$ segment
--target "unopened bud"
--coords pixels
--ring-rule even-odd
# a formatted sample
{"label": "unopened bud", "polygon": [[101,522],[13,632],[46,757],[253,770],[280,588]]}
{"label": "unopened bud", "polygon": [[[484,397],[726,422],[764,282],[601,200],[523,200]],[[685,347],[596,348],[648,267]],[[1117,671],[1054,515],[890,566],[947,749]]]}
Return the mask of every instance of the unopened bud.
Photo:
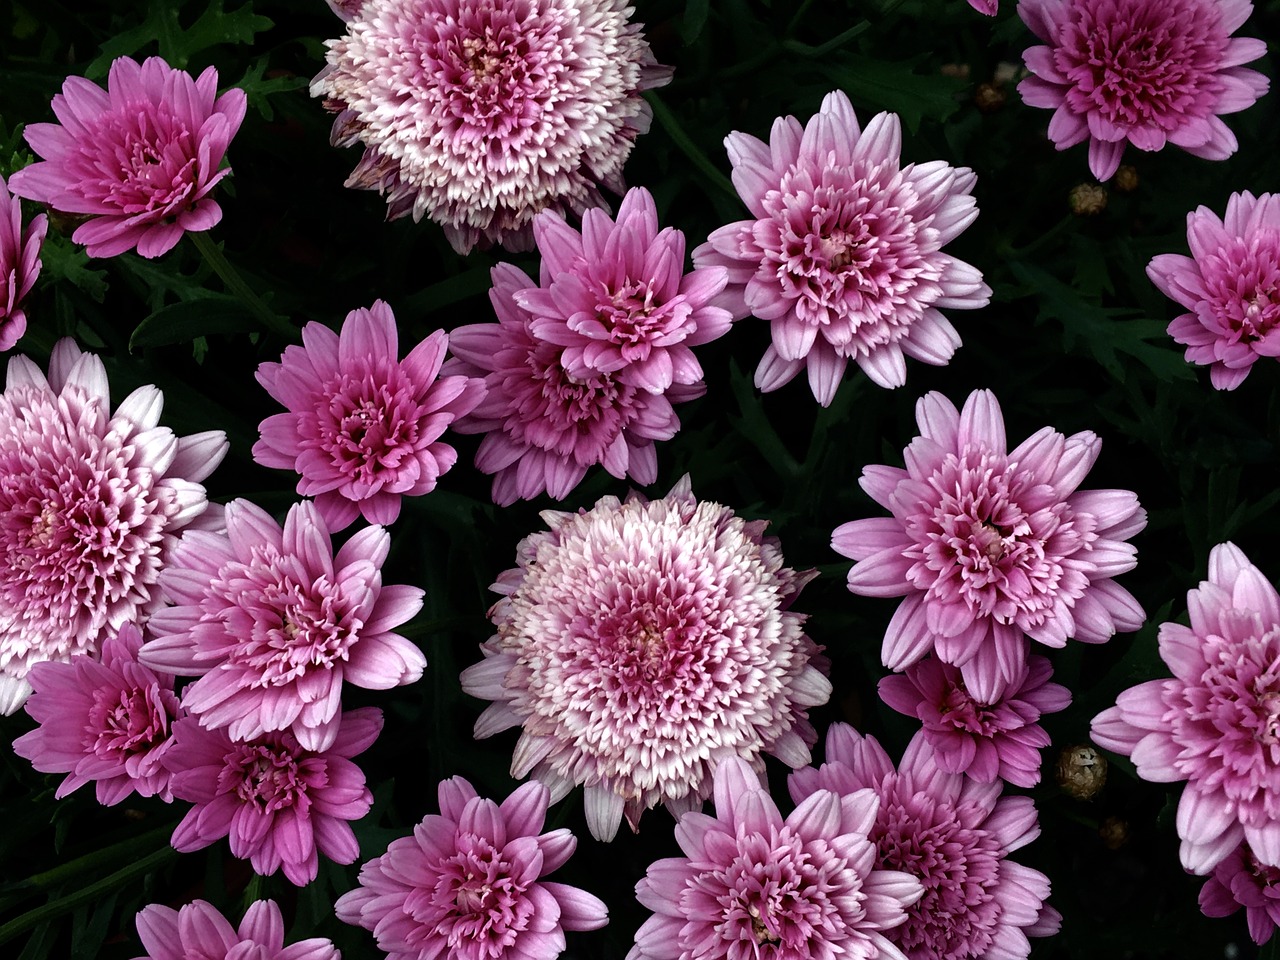
{"label": "unopened bud", "polygon": [[1079,184],[1070,191],[1069,202],[1071,212],[1077,216],[1094,216],[1105,210],[1107,203],[1107,192],[1102,186],[1094,184]]}
{"label": "unopened bud", "polygon": [[1105,784],[1107,775],[1107,761],[1094,746],[1078,744],[1066,747],[1060,752],[1056,767],[1056,779],[1059,786],[1064,792],[1076,799],[1083,800],[1090,800],[1099,793]]}
{"label": "unopened bud", "polygon": [[1122,818],[1113,815],[1105,818],[1099,826],[1099,835],[1104,845],[1111,850],[1118,850],[1129,841],[1129,823]]}
{"label": "unopened bud", "polygon": [[981,112],[990,113],[999,109],[1006,103],[1008,95],[1002,86],[992,83],[982,83],[975,88],[974,97],[974,103]]}
{"label": "unopened bud", "polygon": [[1113,184],[1117,190],[1127,193],[1136,190],[1139,184],[1139,177],[1136,168],[1131,165],[1125,164],[1118,168],[1114,177]]}

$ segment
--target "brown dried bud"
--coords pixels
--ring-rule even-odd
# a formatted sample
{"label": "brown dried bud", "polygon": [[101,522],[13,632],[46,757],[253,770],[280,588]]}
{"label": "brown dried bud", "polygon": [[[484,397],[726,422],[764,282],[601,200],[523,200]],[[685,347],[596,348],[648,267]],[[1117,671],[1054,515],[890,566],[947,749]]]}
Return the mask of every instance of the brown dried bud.
{"label": "brown dried bud", "polygon": [[1097,795],[1105,785],[1107,773],[1107,761],[1097,749],[1090,745],[1077,744],[1063,748],[1059,755],[1055,769],[1057,783],[1064,792],[1075,799],[1088,800]]}
{"label": "brown dried bud", "polygon": [[974,103],[981,112],[990,113],[1000,109],[1005,103],[1008,97],[1007,93],[1002,86],[994,83],[982,83],[977,86],[974,93]]}
{"label": "brown dried bud", "polygon": [[1094,216],[1105,210],[1107,203],[1107,193],[1104,187],[1094,184],[1079,184],[1070,191],[1069,202],[1071,212],[1077,216]]}
{"label": "brown dried bud", "polygon": [[1118,850],[1129,841],[1129,823],[1122,818],[1113,815],[1105,818],[1099,826],[1099,835],[1104,845],[1111,850]]}
{"label": "brown dried bud", "polygon": [[1139,185],[1139,177],[1136,168],[1131,165],[1123,164],[1117,170],[1113,182],[1116,189],[1126,193],[1136,190]]}
{"label": "brown dried bud", "polygon": [[970,65],[963,63],[948,63],[943,65],[939,68],[939,72],[944,76],[959,79],[968,79],[970,75]]}

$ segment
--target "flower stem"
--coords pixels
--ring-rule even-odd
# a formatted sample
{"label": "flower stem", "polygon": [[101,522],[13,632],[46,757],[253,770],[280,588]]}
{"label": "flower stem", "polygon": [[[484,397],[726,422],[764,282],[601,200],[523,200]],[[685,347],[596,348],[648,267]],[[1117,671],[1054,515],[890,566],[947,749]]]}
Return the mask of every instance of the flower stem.
{"label": "flower stem", "polygon": [[731,180],[722,173],[697,146],[683,129],[675,117],[663,102],[651,93],[647,92],[643,95],[652,108],[654,116],[673,141],[693,164],[718,187],[737,200],[738,194]]}
{"label": "flower stem", "polygon": [[174,831],[171,823],[82,856],[51,869],[4,886],[3,891],[48,889],[66,879],[116,860],[123,853],[134,854],[139,847],[150,846],[153,841],[167,838]]}
{"label": "flower stem", "polygon": [[219,246],[212,241],[206,232],[196,232],[187,234],[211,269],[220,277],[228,290],[255,316],[259,319],[264,327],[291,340],[296,336],[296,329],[288,319],[272,311],[248,285],[237,270],[226,258]]}

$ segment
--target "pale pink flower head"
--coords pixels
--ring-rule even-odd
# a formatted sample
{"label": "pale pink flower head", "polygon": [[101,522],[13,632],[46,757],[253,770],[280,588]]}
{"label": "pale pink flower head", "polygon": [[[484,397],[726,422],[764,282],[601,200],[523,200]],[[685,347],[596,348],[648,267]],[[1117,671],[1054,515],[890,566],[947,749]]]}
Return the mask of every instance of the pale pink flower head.
{"label": "pale pink flower head", "polygon": [[192,531],[182,538],[160,580],[171,606],[155,613],[150,625],[156,637],[144,646],[139,659],[155,668],[200,678],[183,690],[183,704],[208,729],[226,728],[232,740],[246,740],[289,729],[305,750],[324,751],[333,745],[338,732],[340,698],[344,682],[368,689],[387,689],[419,680],[426,662],[419,648],[392,630],[412,618],[422,606],[423,591],[417,587],[383,584],[380,569],[389,551],[389,534],[380,525],[362,528],[334,554],[329,531],[314,504],[307,500],[290,507],[283,528],[262,509],[242,499],[225,507],[226,534]]}
{"label": "pale pink flower head", "polygon": [[1147,274],[1160,291],[1188,310],[1171,321],[1168,332],[1178,343],[1185,345],[1187,362],[1210,366],[1210,378],[1215,389],[1233,390],[1243,382],[1257,359],[1280,357],[1280,195],[1264,194],[1256,198],[1247,191],[1230,195],[1224,220],[1203,205],[1187,215],[1187,235],[1192,257],[1175,254],[1159,254],[1147,265]]}
{"label": "pale pink flower head", "polygon": [[1023,682],[1029,637],[1046,646],[1062,648],[1070,637],[1088,643],[1103,643],[1118,630],[1136,631],[1146,617],[1135,599],[1112,579],[1136,566],[1136,549],[1125,541],[1145,527],[1146,515],[1131,490],[1078,490],[1100,452],[1100,440],[1089,430],[1069,437],[1045,426],[1010,452],[1000,405],[989,390],[971,393],[961,412],[941,394],[932,391],[917,402],[916,416],[921,434],[904,451],[906,469],[874,464],[865,468],[859,483],[869,496],[893,515],[848,522],[835,529],[831,546],[856,562],[848,576],[848,590],[862,596],[905,597],[889,624],[882,647],[882,662],[892,670],[903,670],[933,651],[941,661],[958,666],[967,691],[980,702],[995,703],[1013,684]]}
{"label": "pale pink flower head", "polygon": [[76,654],[96,656],[105,631],[143,623],[162,600],[156,583],[175,543],[175,534],[199,518],[205,521],[208,504],[202,483],[224,457],[228,444],[222,430],[180,437],[159,424],[164,398],[156,386],[140,386],[111,411],[106,370],[98,356],[82,353],[71,339],[62,339],[54,348],[47,377],[25,356],[14,356],[9,360],[5,390],[0,396],[0,712],[11,715],[26,699],[32,688],[25,677],[34,662],[69,659]]}
{"label": "pale pink flower head", "polygon": [[284,946],[285,926],[280,908],[273,900],[258,900],[249,906],[238,928],[234,928],[212,904],[202,900],[196,900],[177,910],[160,904],[150,904],[137,914],[138,935],[147,954],[135,960],[341,960],[341,954],[328,939],[312,938]]}
{"label": "pale pink flower head", "polygon": [[40,253],[47,230],[48,220],[46,215],[40,214],[32,218],[25,231],[22,227],[21,205],[9,192],[4,178],[0,176],[0,351],[7,351],[13,347],[26,331],[27,319],[21,303],[31,290],[42,266]]}
{"label": "pale pink flower head", "polygon": [[1160,656],[1175,676],[1143,683],[1120,693],[1116,704],[1093,719],[1092,738],[1100,746],[1131,757],[1141,778],[1157,783],[1187,781],[1178,806],[1176,822],[1183,866],[1194,873],[1207,874],[1245,839],[1259,864],[1280,868],[1280,594],[1235,544],[1223,543],[1210,552],[1208,579],[1187,594],[1191,627],[1163,622],[1158,637]]}
{"label": "pale pink flower head", "polygon": [[11,175],[10,186],[15,195],[46,203],[60,212],[90,217],[73,232],[72,240],[85,244],[90,257],[111,257],[134,248],[141,257],[154,258],[170,250],[186,231],[205,232],[221,220],[222,212],[211,191],[231,168],[219,169],[227,148],[245,116],[247,99],[238,87],[217,96],[217,71],[210,66],[196,79],[153,56],[141,64],[122,56],[110,66],[107,90],[81,77],[69,76],[51,104],[59,123],[32,123],[23,130],[26,141],[42,160]]}
{"label": "pale pink flower head", "polygon": [[1250,936],[1258,946],[1267,943],[1280,923],[1280,868],[1260,863],[1250,849],[1247,843],[1242,843],[1215,867],[1199,893],[1199,904],[1203,913],[1210,917],[1225,917],[1244,907]]}
{"label": "pale pink flower head", "polygon": [[564,348],[560,360],[568,374],[579,381],[610,373],[616,381],[657,395],[676,384],[700,384],[704,374],[690,347],[706,343],[728,332],[732,318],[728,311],[711,303],[724,288],[728,273],[721,267],[705,267],[685,274],[685,238],[681,231],[669,227],[659,231],[656,207],[647,189],[635,188],[626,194],[615,222],[601,209],[586,211],[580,233],[553,212],[540,213],[534,221],[534,236],[542,257],[540,286],[516,293],[516,304],[533,314],[532,331],[539,338]]}
{"label": "pale pink flower head", "polygon": [[1040,781],[1041,749],[1051,743],[1048,734],[1037,722],[1043,714],[1061,711],[1069,705],[1072,696],[1064,686],[1049,682],[1053,670],[1047,658],[1031,655],[1003,695],[990,703],[975,698],[966,688],[959,668],[930,656],[907,667],[905,673],[886,676],[879,681],[879,697],[892,708],[921,722],[925,739],[933,749],[936,761],[943,772],[963,773],[984,784],[999,779],[1021,787],[1032,787]]}
{"label": "pale pink flower head", "polygon": [[492,702],[476,722],[475,736],[483,738],[514,726],[522,727],[510,770],[514,778],[531,774],[549,786],[556,800],[583,783],[587,822],[593,837],[611,840],[624,816],[634,831],[643,812],[662,802],[675,815],[697,807],[712,792],[711,770],[723,757],[740,756],[762,769],[764,753],[795,767],[807,764],[816,735],[806,709],[827,702],[832,686],[819,668],[827,665],[790,604],[817,571],[798,572],[785,566],[776,539],[762,537],[766,521],[744,521],[723,505],[694,498],[686,475],[665,498],[649,501],[635,493],[625,502],[605,496],[589,511],[543,514],[551,529],[528,536],[517,546],[517,567],[502,574],[492,588],[503,596],[488,613],[498,632],[482,646],[484,659],[461,673],[464,691]]}
{"label": "pale pink flower head", "polygon": [[379,709],[367,707],[343,712],[336,721],[333,744],[322,750],[305,750],[290,731],[280,731],[241,741],[232,741],[224,729],[208,730],[190,716],[175,723],[174,746],[167,758],[174,798],[195,804],[175,830],[170,843],[181,853],[202,849],[227,836],[233,856],[249,860],[254,872],[266,876],[281,870],[289,881],[301,887],[316,879],[320,854],[341,865],[356,861],[360,849],[349,822],[364,817],[373,802],[362,771],[351,759],[365,750],[378,738],[384,719]]}
{"label": "pale pink flower head", "polygon": [[919,960],[978,960],[985,958],[1026,959],[1031,948],[1027,937],[1056,934],[1062,917],[1044,902],[1050,894],[1049,878],[1007,858],[1041,833],[1031,797],[1001,797],[1002,782],[981,784],[971,778],[939,770],[934,752],[920,733],[912,739],[897,769],[875,738],[862,736],[846,724],[836,723],[827,730],[825,764],[793,772],[788,783],[793,801],[798,803],[829,790],[847,798],[869,788],[880,798],[870,835],[883,868],[903,871],[921,882],[924,896],[908,906],[906,922],[886,934],[905,956]]}
{"label": "pale pink flower head", "polygon": [[313,498],[330,531],[340,531],[361,515],[370,523],[389,524],[398,518],[402,497],[430,493],[440,476],[456,463],[457,451],[439,439],[451,422],[472,410],[484,395],[483,380],[464,377],[438,377],[448,344],[448,334],[437,330],[416,346],[402,361],[398,359],[398,338],[395,317],[387,304],[377,300],[371,308],[349,312],[339,334],[314,321],[302,330],[303,345],[286,347],[280,362],[261,363],[255,377],[289,411],[264,418],[252,455],[264,466],[296,470],[300,475],[296,492]]}
{"label": "pale pink flower head", "polygon": [[842,796],[830,790],[816,790],[784,818],[748,762],[732,756],[720,763],[714,774],[715,817],[695,811],[684,814],[674,831],[683,856],[656,861],[635,888],[640,903],[655,913],[640,928],[626,960],[741,960],[771,958],[791,960],[876,960],[882,958],[905,959],[883,932],[905,923],[906,909],[923,895],[920,883],[908,873],[883,867],[869,833],[875,823],[880,800],[869,788]]}
{"label": "pale pink flower head", "polygon": [[605,926],[608,918],[606,904],[584,890],[544,878],[564,864],[576,849],[576,839],[566,827],[542,833],[551,794],[541,783],[523,783],[500,804],[479,796],[467,780],[457,776],[438,784],[439,814],[428,814],[409,836],[392,841],[385,853],[360,867],[359,886],[340,897],[334,906],[339,920],[372,931],[389,960],[430,960],[447,956],[453,960],[553,960],[566,949],[564,931],[589,931]]}
{"label": "pale pink flower head", "polygon": [[739,318],[751,315],[770,322],[772,341],[757,369],[754,384],[763,391],[774,391],[806,369],[813,396],[825,407],[832,401],[849,360],[856,362],[873,382],[883,387],[900,387],[906,379],[905,356],[938,366],[948,362],[961,340],[941,310],[985,307],[991,294],[978,269],[941,251],[977,217],[974,172],[938,161],[902,166],[900,121],[895,114],[880,113],[862,131],[846,94],[834,90],[804,128],[794,116],[776,119],[768,144],[745,133],[730,133],[725,142],[733,168],[733,181],[752,217],[718,228],[693,254],[695,266],[724,266],[730,272],[723,303]]}
{"label": "pale pink flower head", "polygon": [[1266,54],[1266,44],[1259,39],[1231,37],[1253,11],[1249,0],[1020,0],[1017,13],[1044,45],[1028,47],[1023,56],[1030,74],[1018,87],[1027,105],[1055,110],[1047,132],[1059,151],[1089,140],[1089,170],[1101,181],[1113,177],[1128,143],[1146,152],[1161,150],[1168,142],[1204,159],[1223,160],[1237,150],[1237,139],[1218,115],[1245,110],[1267,91],[1269,82],[1260,72],[1240,66]]}
{"label": "pale pink flower head", "polygon": [[670,69],[658,67],[626,0],[367,0],[361,5],[341,3],[350,19],[344,37],[328,42],[327,65],[310,88],[336,116],[331,139],[335,146],[361,145],[365,152],[346,186],[377,190],[387,196],[389,218],[426,216],[441,225],[454,249],[464,254],[476,245],[528,249],[531,245],[530,221],[543,208],[579,215],[591,207],[606,206],[599,187],[623,193],[621,171],[638,135],[648,130],[651,113],[639,93],[669,81]]}

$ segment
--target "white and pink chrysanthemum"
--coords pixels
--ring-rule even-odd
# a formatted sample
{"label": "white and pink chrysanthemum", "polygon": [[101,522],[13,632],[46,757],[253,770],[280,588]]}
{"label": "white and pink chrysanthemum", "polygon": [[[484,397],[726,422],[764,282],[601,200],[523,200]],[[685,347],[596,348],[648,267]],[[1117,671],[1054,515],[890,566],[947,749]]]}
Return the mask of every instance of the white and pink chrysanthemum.
{"label": "white and pink chrysanthemum", "polygon": [[1280,868],[1259,863],[1246,842],[1242,844],[1215,866],[1212,873],[1200,891],[1199,904],[1203,913],[1210,917],[1226,917],[1244,907],[1250,937],[1258,946],[1267,943],[1280,925]]}
{"label": "white and pink chrysanthemum", "polygon": [[655,914],[641,926],[627,960],[747,960],[751,958],[786,958],[790,960],[907,960],[884,933],[906,922],[908,909],[924,893],[920,882],[907,872],[882,866],[875,844],[869,839],[880,803],[873,789],[841,794],[820,788],[809,795],[784,820],[770,794],[747,762],[731,757],[718,765],[714,778],[715,817],[695,811],[683,815],[674,832],[684,856],[656,861],[636,887],[637,899]]}
{"label": "white and pink chrysanthemum", "polygon": [[1173,319],[1167,331],[1178,343],[1185,345],[1187,362],[1210,366],[1210,378],[1215,389],[1233,390],[1245,380],[1257,358],[1280,356],[1280,195],[1264,194],[1256,198],[1247,191],[1230,195],[1224,220],[1203,205],[1187,215],[1187,235],[1192,257],[1164,253],[1152,259],[1146,272],[1160,291],[1190,311]]}
{"label": "white and pink chrysanthemum", "polygon": [[944,662],[959,666],[966,688],[980,702],[993,703],[1024,676],[1029,638],[1049,647],[1063,647],[1069,638],[1092,643],[1104,642],[1118,630],[1135,631],[1146,617],[1135,599],[1112,579],[1136,566],[1136,549],[1125,541],[1144,528],[1147,516],[1130,490],[1078,490],[1100,452],[1100,439],[1087,431],[1068,437],[1046,426],[1009,452],[1001,408],[991,391],[973,391],[961,411],[938,392],[919,399],[915,413],[921,433],[904,451],[906,469],[880,465],[866,466],[859,485],[893,516],[847,522],[834,531],[832,546],[838,552],[857,561],[848,575],[848,590],[862,596],[905,597],[888,626],[882,649],[882,662],[892,670],[903,670],[932,651]]}
{"label": "white and pink chrysanthemum", "polygon": [[511,771],[517,779],[532,773],[561,798],[574,784],[584,784],[587,822],[593,837],[611,839],[624,815],[634,831],[643,812],[662,802],[676,815],[697,807],[712,791],[712,768],[725,757],[739,756],[759,766],[767,752],[793,767],[807,764],[816,735],[806,709],[827,702],[831,689],[819,650],[803,631],[804,616],[789,609],[804,584],[817,574],[787,569],[775,539],[762,537],[765,521],[744,522],[725,506],[695,499],[686,476],[661,500],[602,498],[590,511],[542,514],[552,529],[525,537],[517,549],[518,566],[502,574],[493,588],[504,596],[489,611],[498,633],[483,645],[484,659],[461,673],[464,691],[492,702],[475,724],[478,738],[520,725]]}
{"label": "white and pink chrysanthemum", "polygon": [[365,863],[360,869],[359,886],[343,895],[334,906],[340,920],[372,931],[389,960],[430,960],[446,956],[458,960],[554,960],[566,947],[564,931],[592,931],[608,922],[606,904],[583,889],[543,879],[564,864],[576,849],[576,839],[567,828],[542,833],[551,796],[541,783],[523,783],[500,804],[479,796],[467,780],[457,776],[438,784],[440,814],[428,814],[410,836],[393,841],[383,855]]}
{"label": "white and pink chrysanthemum", "polygon": [[375,742],[384,724],[380,709],[368,707],[343,712],[336,721],[334,742],[324,750],[306,750],[289,731],[270,733],[245,741],[232,741],[224,730],[207,730],[193,716],[177,721],[173,731],[174,747],[167,758],[174,798],[195,804],[175,829],[171,843],[180,853],[201,849],[227,836],[233,856],[249,860],[254,871],[265,876],[281,870],[289,881],[302,887],[316,878],[320,854],[341,865],[355,862],[360,850],[349,822],[364,817],[373,802],[362,770],[351,760]]}
{"label": "white and pink chrysanthemum", "polygon": [[136,923],[139,937],[147,954],[137,960],[251,960],[341,960],[341,954],[328,939],[312,938],[284,946],[285,924],[280,908],[273,900],[258,900],[249,906],[238,928],[234,928],[212,904],[197,899],[178,910],[159,904],[151,904],[139,912]]}
{"label": "white and pink chrysanthemum", "polygon": [[370,689],[387,689],[419,680],[426,662],[419,648],[392,630],[412,618],[422,606],[423,591],[413,586],[383,585],[380,568],[389,550],[390,535],[379,525],[359,530],[334,554],[328,529],[310,500],[292,506],[282,527],[263,510],[246,500],[235,500],[225,508],[226,534],[190,531],[174,549],[160,582],[171,605],[152,616],[151,629],[157,638],[144,645],[139,659],[155,668],[198,679],[183,691],[183,704],[207,729],[227,728],[231,739],[245,740],[289,729],[305,749],[322,752],[332,746],[338,731],[340,697],[344,682]]}
{"label": "white and pink chrysanthemum", "polygon": [[4,178],[0,176],[0,351],[11,350],[26,331],[27,323],[23,301],[33,287],[42,266],[40,255],[48,225],[46,214],[39,214],[32,218],[24,231],[22,225],[21,206],[18,200],[11,196]]}
{"label": "white and pink chrysanthemum", "polygon": [[51,104],[59,123],[32,123],[23,130],[26,141],[42,160],[12,175],[9,186],[16,195],[46,203],[58,211],[90,217],[73,232],[72,240],[85,245],[91,257],[110,257],[135,248],[140,256],[154,258],[173,248],[185,232],[206,231],[220,221],[223,212],[211,194],[214,187],[231,169],[219,166],[246,113],[247,97],[238,87],[217,96],[217,71],[210,66],[196,79],[153,56],[141,64],[124,56],[111,63],[106,90],[81,77],[68,77]]}
{"label": "white and pink chrysanthemum", "polygon": [[878,386],[897,387],[906,381],[906,355],[935,366],[948,363],[961,341],[941,310],[985,307],[991,292],[977,269],[941,251],[977,217],[974,172],[938,161],[901,166],[901,127],[897,115],[881,113],[861,131],[848,96],[835,90],[803,128],[794,116],[776,119],[768,143],[736,131],[725,139],[733,169],[733,181],[752,217],[718,228],[693,254],[695,266],[726,266],[730,278],[721,302],[738,318],[752,315],[770,322],[772,341],[755,373],[755,385],[765,392],[778,389],[806,368],[813,395],[824,406],[830,404],[851,358]]}
{"label": "white and pink chrysanthemum", "polygon": [[1186,781],[1176,819],[1184,868],[1205,875],[1246,840],[1259,864],[1280,868],[1280,594],[1234,544],[1224,543],[1211,550],[1207,580],[1188,593],[1190,627],[1172,623],[1161,624],[1158,638],[1160,654],[1175,676],[1142,683],[1118,695],[1117,704],[1094,717],[1091,736],[1100,746],[1131,757],[1141,778],[1155,782]]}
{"label": "white and pink chrysanthemum", "polygon": [[648,129],[651,114],[639,92],[668,82],[671,70],[657,66],[639,25],[627,22],[633,9],[620,0],[368,0],[357,8],[343,3],[350,16],[345,36],[328,42],[327,68],[314,79],[310,92],[336,114],[331,141],[337,146],[362,145],[365,153],[346,185],[377,190],[387,196],[389,218],[426,216],[442,225],[454,249],[464,254],[477,245],[529,249],[531,220],[543,208],[577,215],[605,203],[599,187],[623,193],[621,171],[637,136]]}
{"label": "white and pink chrysanthemum", "polygon": [[439,477],[456,463],[456,450],[439,439],[450,423],[474,409],[486,391],[481,380],[464,377],[437,378],[448,346],[448,334],[438,330],[416,346],[403,360],[398,359],[398,338],[395,317],[387,304],[377,300],[371,308],[349,312],[339,334],[314,321],[302,329],[303,346],[288,346],[280,361],[260,364],[256,379],[289,411],[263,419],[252,456],[264,466],[295,470],[300,474],[297,493],[315,498],[316,506],[331,531],[340,531],[361,515],[370,523],[389,524],[398,518],[402,497],[422,495],[434,489]]}
{"label": "white and pink chrysanthemum", "polygon": [[1001,797],[1002,783],[981,784],[969,777],[941,772],[932,749],[920,733],[911,741],[897,769],[875,738],[861,736],[848,725],[836,723],[827,731],[825,764],[793,772],[789,784],[792,799],[799,803],[824,790],[847,796],[869,788],[880,798],[871,836],[883,867],[906,872],[921,882],[925,894],[908,908],[906,921],[886,934],[906,956],[919,960],[982,960],[995,957],[1024,960],[1030,952],[1028,937],[1056,934],[1062,918],[1045,903],[1051,889],[1048,877],[1007,857],[1036,838],[1041,830],[1031,797]]}
{"label": "white and pink chrysanthemum", "polygon": [[1218,115],[1245,110],[1267,91],[1269,82],[1260,72],[1240,66],[1266,54],[1266,44],[1259,39],[1231,37],[1253,11],[1249,0],[1020,0],[1017,13],[1043,44],[1027,48],[1023,58],[1032,75],[1018,85],[1026,104],[1055,110],[1047,132],[1059,151],[1089,140],[1089,170],[1101,181],[1114,176],[1127,143],[1145,151],[1161,150],[1168,142],[1204,159],[1223,160],[1237,150],[1237,139]]}
{"label": "white and pink chrysanthemum", "polygon": [[104,632],[143,622],[161,602],[156,582],[175,544],[175,534],[205,513],[208,505],[202,481],[226,454],[227,442],[222,430],[181,437],[158,425],[164,398],[155,386],[139,387],[111,411],[106,370],[98,356],[82,353],[70,338],[55,345],[47,377],[24,355],[10,358],[5,389],[0,396],[0,713],[12,714],[32,691],[26,676],[32,664],[46,660],[67,660],[75,654],[96,655]]}

